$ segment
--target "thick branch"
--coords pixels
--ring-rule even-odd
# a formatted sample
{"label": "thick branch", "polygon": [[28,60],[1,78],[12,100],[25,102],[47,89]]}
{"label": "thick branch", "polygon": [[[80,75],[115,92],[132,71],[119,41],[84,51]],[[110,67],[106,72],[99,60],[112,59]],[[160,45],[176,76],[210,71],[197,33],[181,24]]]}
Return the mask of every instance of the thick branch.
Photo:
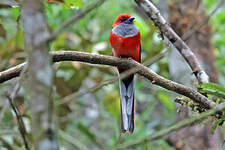
{"label": "thick branch", "polygon": [[209,79],[208,76],[203,69],[200,64],[197,58],[191,50],[186,44],[174,31],[162,16],[157,8],[148,0],[135,0],[135,1],[145,12],[151,19],[159,29],[164,36],[168,38],[170,42],[174,45],[188,63],[199,82],[208,82]]}
{"label": "thick branch", "polygon": [[126,149],[133,146],[138,145],[147,141],[153,141],[163,137],[174,131],[176,131],[180,129],[188,126],[198,122],[202,120],[206,119],[210,116],[215,115],[215,114],[224,110],[225,110],[225,103],[223,103],[206,112],[202,113],[197,116],[187,119],[181,121],[171,126],[161,130],[160,131],[150,135],[144,138],[137,140],[133,141],[129,141],[114,148],[116,150],[122,149]]}
{"label": "thick branch", "polygon": [[[119,77],[118,76],[114,77],[111,79],[106,80],[94,85],[90,88],[86,89],[87,90],[78,91],[67,96],[62,99],[59,104],[64,104],[72,101],[78,97],[80,97],[84,95],[89,93],[93,93],[100,89],[104,86],[111,84],[112,84],[117,81],[119,80],[117,79],[123,79],[127,77],[132,74],[136,73],[136,72],[140,69],[136,67],[133,68],[129,69],[125,72],[121,73]],[[168,51],[169,49],[162,51],[154,57],[150,58],[143,63],[143,65],[148,66],[146,67],[150,66],[157,61],[158,61],[163,58]]]}
{"label": "thick branch", "polygon": [[[53,58],[53,62],[66,61],[77,61],[95,64],[109,65],[112,66],[118,66],[126,69],[135,67],[139,68],[137,72],[139,74],[150,80],[152,84],[155,84],[165,88],[166,89],[170,90],[190,98],[194,101],[198,103],[203,107],[207,109],[211,108],[215,106],[215,103],[209,100],[204,96],[198,92],[193,89],[180,84],[172,81],[168,80],[152,71],[148,68],[137,62],[131,59],[121,59],[116,57],[93,54],[81,52],[69,51],[60,51],[56,52],[51,52],[51,54]],[[9,68],[9,71],[7,70],[0,73],[0,81],[2,78],[2,74],[5,80],[6,78],[6,74],[8,74],[8,72],[12,75],[13,70]],[[15,72],[19,73],[18,72],[18,70],[22,70],[23,66],[24,65],[20,65],[20,67],[15,67]]]}

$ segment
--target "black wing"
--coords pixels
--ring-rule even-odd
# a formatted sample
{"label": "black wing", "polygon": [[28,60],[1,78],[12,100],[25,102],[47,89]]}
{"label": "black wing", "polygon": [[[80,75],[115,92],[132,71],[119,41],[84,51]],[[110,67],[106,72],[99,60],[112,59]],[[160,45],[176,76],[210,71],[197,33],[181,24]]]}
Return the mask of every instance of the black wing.
{"label": "black wing", "polygon": [[139,63],[141,63],[141,53],[142,51],[141,44],[140,44],[139,57]]}

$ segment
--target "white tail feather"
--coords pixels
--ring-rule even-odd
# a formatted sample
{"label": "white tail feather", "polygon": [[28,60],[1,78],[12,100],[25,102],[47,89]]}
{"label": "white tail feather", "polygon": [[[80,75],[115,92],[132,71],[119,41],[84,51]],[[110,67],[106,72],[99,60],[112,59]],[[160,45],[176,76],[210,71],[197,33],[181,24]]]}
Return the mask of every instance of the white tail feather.
{"label": "white tail feather", "polygon": [[134,106],[134,87],[133,80],[129,83],[127,87],[123,81],[124,80],[120,80],[120,91],[121,107],[122,126],[122,129],[125,131],[133,132],[134,126],[133,122],[134,112],[133,110]]}

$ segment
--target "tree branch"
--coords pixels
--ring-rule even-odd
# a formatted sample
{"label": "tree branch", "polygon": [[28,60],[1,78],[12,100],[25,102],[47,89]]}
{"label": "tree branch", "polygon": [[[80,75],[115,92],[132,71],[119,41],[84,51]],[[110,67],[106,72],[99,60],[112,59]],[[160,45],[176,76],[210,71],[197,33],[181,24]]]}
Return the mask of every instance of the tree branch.
{"label": "tree branch", "polygon": [[[80,97],[88,93],[92,93],[95,92],[104,86],[114,83],[116,80],[117,82],[119,78],[122,79],[123,79],[134,73],[135,73],[140,69],[138,68],[132,68],[128,70],[122,73],[121,73],[119,77],[117,76],[107,80],[103,81],[102,82],[92,86],[92,87],[82,91],[78,91],[67,96],[62,99],[59,103],[60,104],[62,104],[70,102],[75,99],[77,98],[75,97]],[[160,53],[149,59],[144,62],[143,65],[147,66],[147,67],[151,65],[157,61],[158,61],[164,57],[167,53],[170,50],[168,49],[164,51],[161,51]]]}
{"label": "tree branch", "polygon": [[145,12],[151,19],[159,29],[164,36],[168,38],[170,42],[174,45],[188,63],[199,82],[208,82],[209,78],[201,66],[197,58],[191,50],[181,38],[179,37],[162,16],[157,8],[148,0],[135,0],[135,1]]}
{"label": "tree branch", "polygon": [[153,141],[163,137],[174,131],[176,131],[180,129],[198,122],[202,120],[206,119],[210,116],[215,115],[217,113],[225,110],[225,103],[220,103],[222,104],[218,105],[214,108],[206,112],[204,112],[198,115],[188,119],[183,120],[169,127],[163,129],[142,139],[129,141],[114,148],[114,150],[125,149],[126,149],[133,146],[138,145],[147,141]]}
{"label": "tree branch", "polygon": [[9,103],[12,108],[13,112],[15,113],[19,128],[19,131],[23,140],[26,150],[30,150],[26,137],[27,134],[25,126],[23,120],[19,111],[17,107],[13,104],[13,100],[11,96],[8,94],[6,94],[7,100],[8,98]]}
{"label": "tree branch", "polygon": [[[53,60],[53,62],[66,61],[77,61],[89,63],[94,64],[98,64],[114,66],[118,66],[125,69],[133,68],[138,68],[137,73],[143,76],[147,79],[153,84],[155,84],[164,88],[175,92],[188,97],[192,99],[194,101],[200,104],[203,108],[208,109],[209,109],[215,106],[216,104],[198,92],[193,89],[180,84],[164,78],[164,77],[160,76],[143,65],[131,59],[122,59],[115,57],[88,53],[71,51],[58,51],[56,52],[49,52],[52,56]],[[0,73],[0,81],[2,78],[2,74],[5,80],[7,77],[5,76],[9,73],[12,74],[13,70],[11,67],[11,69],[4,71]],[[24,65],[19,64],[19,67],[14,67],[17,74],[18,76],[18,70],[22,70],[22,69]]]}
{"label": "tree branch", "polygon": [[0,136],[0,139],[2,146],[6,147],[8,150],[16,150],[16,147],[15,149],[13,145],[12,145],[6,140]]}
{"label": "tree branch", "polygon": [[19,76],[25,65],[27,65],[27,62],[23,62],[25,63],[22,63],[16,66],[4,71],[0,72],[0,83],[2,83],[9,80]]}

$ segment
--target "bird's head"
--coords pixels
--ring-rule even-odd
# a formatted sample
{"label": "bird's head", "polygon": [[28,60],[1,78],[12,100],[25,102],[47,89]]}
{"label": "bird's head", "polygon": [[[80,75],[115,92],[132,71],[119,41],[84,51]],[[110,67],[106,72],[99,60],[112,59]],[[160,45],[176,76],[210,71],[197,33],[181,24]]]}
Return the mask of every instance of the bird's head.
{"label": "bird's head", "polygon": [[120,24],[121,23],[132,24],[135,18],[128,14],[122,14],[118,15],[113,25],[111,26],[114,27]]}

